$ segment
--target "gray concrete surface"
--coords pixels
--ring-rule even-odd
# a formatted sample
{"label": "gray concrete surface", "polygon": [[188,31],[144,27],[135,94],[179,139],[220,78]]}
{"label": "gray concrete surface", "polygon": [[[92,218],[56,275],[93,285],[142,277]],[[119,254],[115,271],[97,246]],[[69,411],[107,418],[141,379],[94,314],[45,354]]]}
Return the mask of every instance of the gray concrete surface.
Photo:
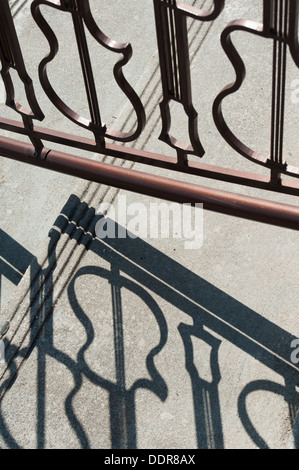
{"label": "gray concrete surface", "polygon": [[[138,201],[149,212],[151,203],[161,201],[27,167],[1,159],[1,210],[1,321],[10,320],[10,328],[4,337],[6,364],[0,364],[0,448],[200,449],[298,448],[298,366],[291,361],[292,341],[299,337],[298,308],[298,233],[203,211],[203,245],[197,250],[186,250],[184,238],[144,237],[101,240],[95,236],[96,211],[102,202],[112,203],[117,210],[120,199],[126,197],[127,207]],[[218,44],[220,31],[229,20],[238,16],[261,20],[261,1],[241,5],[235,0],[228,0],[223,14],[211,27],[190,23],[193,88],[196,107],[200,110],[199,123],[201,136],[207,152],[204,161],[257,171],[253,165],[234,153],[218,135],[211,117],[211,103],[221,88],[234,79],[233,72]],[[159,113],[160,90],[151,1],[100,1],[94,0],[91,4],[106,33],[118,39],[133,42],[134,54],[126,75],[140,94],[150,119],[136,146],[161,153],[170,151],[157,138],[160,132]],[[235,38],[240,52],[247,52],[248,79],[234,103],[227,103],[227,112],[239,132],[262,150],[268,131],[264,121],[268,110],[264,92],[269,84],[270,48],[261,49],[259,40],[240,35]],[[15,17],[21,39],[29,35],[34,45],[34,52],[25,41],[24,52],[32,75],[36,73],[31,53],[36,61],[44,55],[46,45],[30,21],[28,1]],[[117,128],[127,121],[132,125],[134,118],[126,101],[109,89],[109,78],[103,78],[103,107],[107,122]],[[53,78],[67,98],[84,113],[86,106],[80,94],[73,94],[73,86],[81,87],[73,72],[74,51],[68,43],[69,60],[64,68],[56,67]],[[286,137],[290,158],[297,149],[298,106],[292,102],[288,93]],[[74,129],[45,99],[44,104],[49,126]],[[288,75],[289,92],[297,72],[289,62]],[[54,14],[50,21],[63,33],[69,25],[55,22]],[[214,181],[209,185],[227,189],[227,185]],[[175,120],[173,133],[180,132],[179,120]],[[202,65],[205,55],[212,55],[214,59]],[[296,203],[295,198],[283,196],[282,201]],[[125,8],[130,10],[129,21],[124,21]],[[261,192],[251,189],[246,194],[259,196]],[[189,181],[205,182],[199,178],[183,177]],[[280,199],[267,193],[267,198]],[[140,164],[134,168],[145,170]]]}

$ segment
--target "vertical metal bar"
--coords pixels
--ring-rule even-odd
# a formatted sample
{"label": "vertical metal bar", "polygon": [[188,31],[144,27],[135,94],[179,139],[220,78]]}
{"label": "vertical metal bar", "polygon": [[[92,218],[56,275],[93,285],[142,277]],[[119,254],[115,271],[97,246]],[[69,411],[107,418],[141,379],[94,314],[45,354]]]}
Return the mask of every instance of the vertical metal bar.
{"label": "vertical metal bar", "polygon": [[[275,140],[276,118],[276,102],[277,80],[277,42],[274,38],[273,48],[272,83],[272,107],[271,130],[271,159],[275,161],[276,160],[275,149]],[[272,13],[273,13],[272,22],[269,26],[269,33],[271,29],[272,30],[277,31],[278,7],[277,0],[275,0],[274,7]],[[266,13],[270,14],[270,8],[268,8]],[[267,2],[267,7],[269,4]]]}
{"label": "vertical metal bar", "polygon": [[175,91],[174,95],[178,100],[180,98],[179,93],[179,85],[178,68],[177,47],[177,36],[175,26],[175,21],[174,14],[175,16],[174,8],[172,7],[176,6],[174,2],[174,0],[171,0],[168,10],[170,26],[171,36],[172,57],[173,67],[173,72],[175,87]]}
{"label": "vertical metal bar", "polygon": [[[187,16],[195,17],[197,19],[205,20],[206,16],[200,11],[191,12],[185,11],[182,5],[178,5],[175,0],[154,0],[156,24],[156,29],[158,44],[161,74],[163,86],[163,99],[160,105],[162,121],[162,130],[159,139],[165,142],[177,151],[178,161],[178,166],[185,165],[188,161],[188,153],[201,157],[205,154],[199,138],[197,124],[198,115],[192,103],[191,78],[189,52],[189,48],[187,26]],[[182,105],[188,117],[188,130],[190,143],[181,142],[176,137],[169,134],[171,123],[171,115],[169,105],[172,99]],[[165,57],[170,61],[165,64]],[[168,86],[171,81],[171,88]],[[171,78],[167,75],[171,73]]]}
{"label": "vertical metal bar", "polygon": [[273,14],[271,28],[274,32],[272,84],[272,106],[271,129],[271,159],[279,164],[283,163],[284,124],[285,112],[286,71],[287,57],[288,23],[289,25],[289,0],[276,0],[273,9]]}
{"label": "vertical metal bar", "polygon": [[284,26],[283,37],[284,41],[283,44],[283,48],[282,55],[283,53],[282,64],[282,81],[281,88],[282,86],[281,95],[281,103],[280,124],[280,131],[279,154],[279,162],[283,164],[283,155],[284,133],[285,106],[286,79],[287,55],[287,41],[288,35],[289,13],[289,0],[285,0],[284,19]]}
{"label": "vertical metal bar", "polygon": [[89,108],[92,123],[96,125],[97,127],[93,129],[97,141],[100,141],[103,145],[104,141],[104,136],[95,131],[95,129],[101,129],[102,125],[96,89],[92,68],[88,46],[82,18],[79,11],[72,11],[72,15],[74,27],[80,59]]}
{"label": "vertical metal bar", "polygon": [[273,31],[275,22],[275,8],[277,3],[275,2],[278,0],[264,0],[263,7],[263,18],[264,32],[268,35]]}
{"label": "vertical metal bar", "polygon": [[281,97],[282,75],[282,62],[283,56],[282,58],[283,45],[281,40],[282,36],[283,12],[283,0],[280,0],[279,10],[278,33],[279,40],[278,41],[278,54],[277,79],[276,102],[276,118],[275,141],[275,157],[276,161],[279,161],[279,152],[280,132],[280,128],[281,122],[280,123],[281,112]]}
{"label": "vertical metal bar", "polygon": [[187,17],[178,11],[176,15],[177,46],[178,54],[178,65],[180,76],[180,98],[184,107],[192,107],[191,84],[190,61],[189,54],[188,34],[187,27]]}
{"label": "vertical metal bar", "polygon": [[[163,89],[164,95],[169,93],[174,95],[175,93],[172,62],[171,46],[169,25],[168,16],[168,11],[167,7],[166,0],[163,1],[164,5],[157,6],[157,3],[155,3],[156,15],[156,28],[158,35],[162,34],[159,50],[160,57],[161,75]],[[167,83],[165,83],[164,77],[166,77]],[[158,8],[161,11],[158,14]]]}

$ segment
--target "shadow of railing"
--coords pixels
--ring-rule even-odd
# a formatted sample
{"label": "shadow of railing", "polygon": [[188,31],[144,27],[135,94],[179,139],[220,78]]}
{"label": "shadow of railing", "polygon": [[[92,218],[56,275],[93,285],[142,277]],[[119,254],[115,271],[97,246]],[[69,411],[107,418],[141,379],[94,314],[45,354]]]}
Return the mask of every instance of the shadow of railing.
{"label": "shadow of railing", "polygon": [[[119,270],[134,279],[138,280],[144,287],[168,302],[193,320],[193,325],[181,323],[179,329],[185,348],[185,363],[192,385],[196,431],[198,448],[223,448],[224,444],[218,387],[221,377],[218,359],[218,352],[220,345],[219,335],[276,373],[280,374],[284,381],[284,386],[265,380],[247,384],[239,398],[238,408],[239,416],[246,431],[257,446],[261,448],[267,448],[267,444],[258,433],[250,419],[246,407],[246,397],[254,390],[270,391],[283,396],[289,407],[290,422],[293,423],[298,406],[298,394],[295,390],[299,383],[298,368],[290,361],[290,346],[294,336],[231,297],[140,239],[128,239],[121,240],[94,241],[90,248],[108,261],[111,255],[108,250],[103,250],[103,244],[112,249]],[[200,377],[194,359],[194,347],[192,341],[196,337],[205,342],[211,348],[210,357],[202,357],[203,362],[210,361],[211,378],[209,382]],[[208,333],[205,328],[216,334]]]}
{"label": "shadow of railing", "polygon": [[25,272],[28,267],[34,258],[32,254],[21,245],[9,235],[7,233],[0,229],[0,316],[1,314],[2,283],[2,276],[9,280],[13,285],[17,286]]}
{"label": "shadow of railing", "polygon": [[[93,233],[97,219],[94,210],[72,196],[71,209],[64,209],[50,234],[47,267],[39,273],[38,289],[31,295],[31,307],[32,323],[39,308],[39,326],[32,329],[32,343],[31,350],[14,351],[17,355],[29,356],[32,349],[37,347],[37,448],[46,448],[46,357],[50,356],[65,366],[72,374],[74,385],[64,402],[65,415],[82,448],[92,448],[86,424],[81,422],[75,407],[75,399],[83,384],[84,379],[108,393],[109,399],[111,449],[134,449],[138,447],[138,439],[136,421],[136,392],[141,389],[151,391],[161,402],[168,398],[168,383],[154,362],[167,343],[169,332],[165,315],[156,298],[162,299],[186,316],[186,324],[183,320],[178,327],[185,353],[184,361],[192,389],[195,429],[198,448],[224,448],[223,426],[220,406],[219,387],[221,376],[218,354],[221,343],[220,337],[236,346],[282,377],[284,385],[264,380],[248,383],[239,396],[238,413],[245,430],[258,448],[268,448],[267,444],[254,427],[246,407],[246,397],[255,390],[270,391],[284,397],[289,407],[290,422],[293,423],[298,405],[298,395],[296,388],[299,384],[298,368],[290,361],[290,346],[294,336],[239,302],[142,240],[129,238],[100,240],[92,236],[86,237],[86,233]],[[95,264],[76,268],[67,285],[68,302],[74,314],[85,330],[86,340],[78,349],[75,359],[62,350],[54,346],[53,312],[53,279],[56,263],[56,245],[61,233],[67,233],[94,256]],[[112,315],[114,360],[111,364],[115,374],[115,380],[108,380],[92,369],[85,356],[95,339],[96,331],[89,311],[82,305],[76,289],[83,278],[93,275],[110,285],[111,306],[107,306]],[[153,317],[159,331],[159,340],[155,346],[146,352],[145,360],[147,375],[138,379],[128,388],[126,381],[126,354],[124,340],[123,307],[122,296],[124,291],[128,291],[139,297]],[[209,349],[209,356],[202,357],[202,361],[210,366],[210,381],[201,376],[194,358],[195,339],[205,342]],[[13,448],[21,447],[9,430],[5,417],[1,412],[0,417],[0,432],[7,446]],[[13,359],[9,365],[11,372],[10,381],[17,373]],[[39,267],[32,264],[32,272],[36,275]],[[38,340],[42,324],[43,342]],[[100,260],[104,262],[105,268],[98,265]]]}

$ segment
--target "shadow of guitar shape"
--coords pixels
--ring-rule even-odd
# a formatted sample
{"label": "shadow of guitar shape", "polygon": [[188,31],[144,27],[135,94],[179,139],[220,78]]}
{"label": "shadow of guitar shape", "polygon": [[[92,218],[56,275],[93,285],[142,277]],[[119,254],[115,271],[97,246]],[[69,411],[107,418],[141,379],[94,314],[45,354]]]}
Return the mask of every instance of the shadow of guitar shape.
{"label": "shadow of guitar shape", "polygon": [[[79,270],[69,285],[68,294],[70,304],[76,316],[85,329],[87,339],[77,354],[78,370],[80,377],[85,376],[91,383],[104,389],[109,392],[111,437],[112,448],[137,448],[135,408],[135,394],[138,389],[146,389],[152,392],[162,401],[166,400],[168,393],[166,383],[154,364],[154,360],[166,344],[168,334],[166,321],[160,307],[149,293],[136,283],[122,276],[112,268],[111,271],[94,266],[87,266]],[[106,279],[112,285],[112,308],[114,320],[114,344],[116,360],[116,378],[115,383],[97,374],[89,365],[86,358],[86,354],[95,337],[95,331],[91,320],[78,301],[76,294],[76,285],[83,276],[92,275]],[[154,316],[160,330],[160,342],[146,355],[146,367],[150,377],[137,379],[129,389],[125,388],[124,365],[124,355],[122,323],[122,312],[120,292],[123,288],[139,297]],[[71,391],[66,400],[66,412],[71,425],[78,430],[81,436],[85,434],[75,413],[73,402],[82,384],[82,380],[77,378],[75,388]],[[89,442],[86,436],[85,442]]]}
{"label": "shadow of guitar shape", "polygon": [[270,448],[265,439],[260,434],[254,425],[252,420],[251,420],[246,402],[249,395],[255,392],[270,392],[284,398],[290,409],[292,417],[295,420],[295,412],[294,403],[298,402],[298,394],[296,391],[295,384],[287,383],[284,385],[268,380],[257,380],[247,384],[242,391],[238,400],[238,407],[239,415],[245,430],[258,448],[263,449],[270,449]]}
{"label": "shadow of guitar shape", "polygon": [[[224,445],[219,394],[218,387],[221,379],[221,375],[219,363],[219,352],[221,341],[205,330],[200,320],[195,318],[194,325],[188,325],[181,323],[178,328],[184,344],[185,352],[185,361],[186,369],[189,373],[192,386],[195,419],[198,449],[211,449],[213,448],[223,449]],[[201,375],[197,365],[207,364],[210,371],[210,376],[208,380]],[[200,351],[198,343],[194,345],[194,340],[200,340],[203,345],[210,347],[210,357],[202,351]],[[200,355],[200,360],[198,361],[198,355]]]}

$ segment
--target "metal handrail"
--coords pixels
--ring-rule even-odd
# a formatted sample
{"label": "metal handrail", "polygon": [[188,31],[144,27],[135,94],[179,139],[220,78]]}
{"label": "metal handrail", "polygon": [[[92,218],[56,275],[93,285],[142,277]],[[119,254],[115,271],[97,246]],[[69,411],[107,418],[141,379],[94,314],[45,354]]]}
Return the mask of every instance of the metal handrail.
{"label": "metal handrail", "polygon": [[[146,123],[146,115],[139,96],[124,77],[123,68],[130,60],[132,52],[131,45],[119,43],[109,38],[100,30],[93,17],[88,0],[34,0],[31,4],[32,16],[49,43],[50,53],[39,63],[39,77],[41,85],[52,103],[65,117],[91,133],[92,137],[88,138],[49,129],[36,125],[35,121],[43,122],[44,116],[35,93],[35,87],[27,72],[8,0],[2,0],[0,12],[0,58],[2,66],[1,74],[5,85],[7,98],[6,104],[19,114],[21,121],[0,117],[0,128],[15,135],[26,135],[31,143],[0,136],[0,155],[9,158],[81,178],[177,202],[202,203],[206,209],[243,218],[295,229],[299,229],[299,208],[293,206],[204,187],[130,169],[126,169],[53,150],[44,146],[45,141],[69,147],[175,171],[175,174],[188,174],[290,195],[299,195],[299,169],[288,164],[284,159],[284,136],[286,69],[286,55],[288,48],[298,67],[299,48],[297,34],[299,11],[299,0],[264,0],[264,23],[257,23],[247,20],[234,21],[225,28],[221,37],[222,45],[236,72],[236,81],[218,94],[213,105],[213,115],[216,126],[221,135],[232,148],[247,159],[268,169],[269,177],[205,163],[200,160],[205,152],[198,133],[198,115],[193,104],[191,80],[187,23],[188,18],[205,22],[215,21],[225,7],[225,0],[214,0],[212,10],[205,10],[173,0],[153,0],[160,68],[162,97],[160,105],[162,126],[160,139],[177,152],[176,158],[121,145],[133,141],[142,133]],[[273,41],[273,74],[271,136],[269,155],[263,155],[245,145],[232,131],[225,120],[222,103],[230,95],[236,92],[242,85],[245,74],[245,66],[232,41],[231,34],[238,29]],[[83,74],[90,115],[90,121],[84,118],[68,107],[54,89],[46,68],[56,55],[59,47],[57,38],[40,10],[43,5],[71,15]],[[99,45],[121,56],[114,68],[114,76],[117,84],[131,104],[136,116],[136,125],[132,132],[125,132],[108,129],[102,121],[96,90],[93,70],[86,37],[87,30]],[[188,118],[189,144],[180,141],[170,133],[171,119],[170,101],[181,103]],[[16,70],[25,88],[29,109],[15,101],[11,70]],[[189,159],[189,154],[196,158]]]}

